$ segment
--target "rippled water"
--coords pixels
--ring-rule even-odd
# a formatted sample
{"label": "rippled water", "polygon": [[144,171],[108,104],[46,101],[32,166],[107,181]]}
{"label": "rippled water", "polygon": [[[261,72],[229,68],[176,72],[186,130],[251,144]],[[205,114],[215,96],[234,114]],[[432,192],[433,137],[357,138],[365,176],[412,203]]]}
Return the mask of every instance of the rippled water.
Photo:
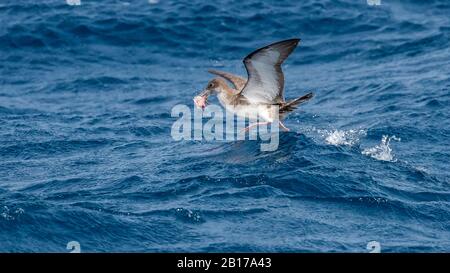
{"label": "rippled water", "polygon": [[[80,6],[69,6],[64,0],[26,1],[0,1],[0,251],[36,251],[65,252],[68,241],[78,241],[85,252],[124,251],[332,251],[365,252],[368,241],[379,241],[382,252],[450,252],[450,91],[450,5],[448,1],[381,1],[381,6],[368,6],[365,0],[303,1],[173,1],[169,0],[99,1],[81,0]],[[281,135],[279,150],[261,153],[258,141],[175,141],[169,136],[172,124],[171,109],[175,104],[186,104],[193,108],[192,98],[211,77],[205,70],[214,68],[246,75],[241,59],[254,49],[275,41],[299,36],[303,41],[285,64],[286,98],[294,98],[312,90],[317,96],[287,118],[286,124],[292,131]]]}

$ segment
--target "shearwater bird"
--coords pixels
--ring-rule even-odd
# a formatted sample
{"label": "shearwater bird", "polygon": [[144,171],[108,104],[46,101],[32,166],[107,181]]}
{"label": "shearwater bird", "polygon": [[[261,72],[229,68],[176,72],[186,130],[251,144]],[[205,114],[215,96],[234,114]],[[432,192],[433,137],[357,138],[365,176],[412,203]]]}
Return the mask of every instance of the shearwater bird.
{"label": "shearwater bird", "polygon": [[[196,106],[202,109],[206,107],[208,97],[213,94],[217,95],[220,103],[224,106],[227,111],[230,111],[238,116],[248,118],[252,121],[258,118],[263,119],[263,122],[254,122],[244,129],[247,130],[255,126],[272,123],[275,119],[275,114],[272,110],[274,105],[278,107],[278,119],[280,127],[286,131],[290,131],[281,121],[288,113],[296,109],[298,105],[312,98],[314,93],[309,93],[298,98],[288,101],[284,100],[284,76],[281,65],[297,46],[301,39],[290,39],[271,44],[256,50],[245,57],[243,61],[248,75],[248,80],[236,75],[226,72],[214,70],[207,71],[218,76],[210,81],[209,81],[205,89],[193,99]],[[227,81],[232,85],[228,86]]]}

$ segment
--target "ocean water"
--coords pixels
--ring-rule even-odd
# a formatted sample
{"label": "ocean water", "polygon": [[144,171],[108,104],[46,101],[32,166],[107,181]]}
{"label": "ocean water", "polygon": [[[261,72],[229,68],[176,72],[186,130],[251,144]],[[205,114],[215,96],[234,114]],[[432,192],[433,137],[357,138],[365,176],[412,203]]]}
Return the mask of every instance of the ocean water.
{"label": "ocean water", "polygon": [[[366,0],[288,1],[113,0],[109,1],[80,0],[80,5],[68,5],[65,0],[0,0],[0,252],[70,252],[65,248],[70,241],[78,241],[82,252],[160,252],[191,251],[220,252],[368,252],[366,245],[372,241],[378,242],[382,252],[450,252],[450,4],[447,0],[415,1],[381,0],[379,7],[368,5]],[[302,42],[284,65],[286,98],[294,98],[313,90],[315,97],[287,118],[286,123],[292,132],[280,134],[280,147],[274,152],[261,152],[258,141],[174,141],[171,136],[171,109],[179,103],[193,107],[192,99],[210,79],[207,69],[212,68],[245,75],[242,58],[257,48],[276,41],[294,37],[302,38]]]}

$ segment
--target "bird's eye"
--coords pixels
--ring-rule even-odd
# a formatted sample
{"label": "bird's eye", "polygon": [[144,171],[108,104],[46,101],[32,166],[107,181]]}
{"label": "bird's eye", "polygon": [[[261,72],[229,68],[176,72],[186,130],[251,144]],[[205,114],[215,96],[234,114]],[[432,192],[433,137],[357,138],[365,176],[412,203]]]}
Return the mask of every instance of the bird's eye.
{"label": "bird's eye", "polygon": [[214,87],[213,86],[213,84],[211,83],[207,86],[210,88]]}

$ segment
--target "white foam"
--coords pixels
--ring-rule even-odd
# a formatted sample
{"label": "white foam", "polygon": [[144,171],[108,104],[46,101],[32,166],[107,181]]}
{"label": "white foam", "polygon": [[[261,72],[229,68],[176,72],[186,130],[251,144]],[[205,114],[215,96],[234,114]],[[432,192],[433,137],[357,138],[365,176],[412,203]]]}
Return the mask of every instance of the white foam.
{"label": "white foam", "polygon": [[320,132],[325,139],[326,143],[336,146],[344,145],[347,146],[352,146],[358,143],[361,137],[365,135],[366,131],[361,129],[357,130],[355,129],[351,129],[349,130],[335,130],[331,131],[325,130],[320,131]]}
{"label": "white foam", "polygon": [[392,149],[390,146],[390,141],[393,140],[400,141],[401,139],[394,136],[388,137],[390,136],[384,135],[383,134],[380,144],[373,147],[364,149],[362,152],[363,155],[366,155],[378,160],[385,161],[395,162],[397,159],[395,159],[394,152],[393,154]]}
{"label": "white foam", "polygon": [[0,211],[0,217],[6,220],[15,220],[15,218],[19,215],[23,214],[24,212],[25,211],[21,208],[17,208],[17,209],[13,211],[8,208],[7,206],[3,206],[3,207]]}

